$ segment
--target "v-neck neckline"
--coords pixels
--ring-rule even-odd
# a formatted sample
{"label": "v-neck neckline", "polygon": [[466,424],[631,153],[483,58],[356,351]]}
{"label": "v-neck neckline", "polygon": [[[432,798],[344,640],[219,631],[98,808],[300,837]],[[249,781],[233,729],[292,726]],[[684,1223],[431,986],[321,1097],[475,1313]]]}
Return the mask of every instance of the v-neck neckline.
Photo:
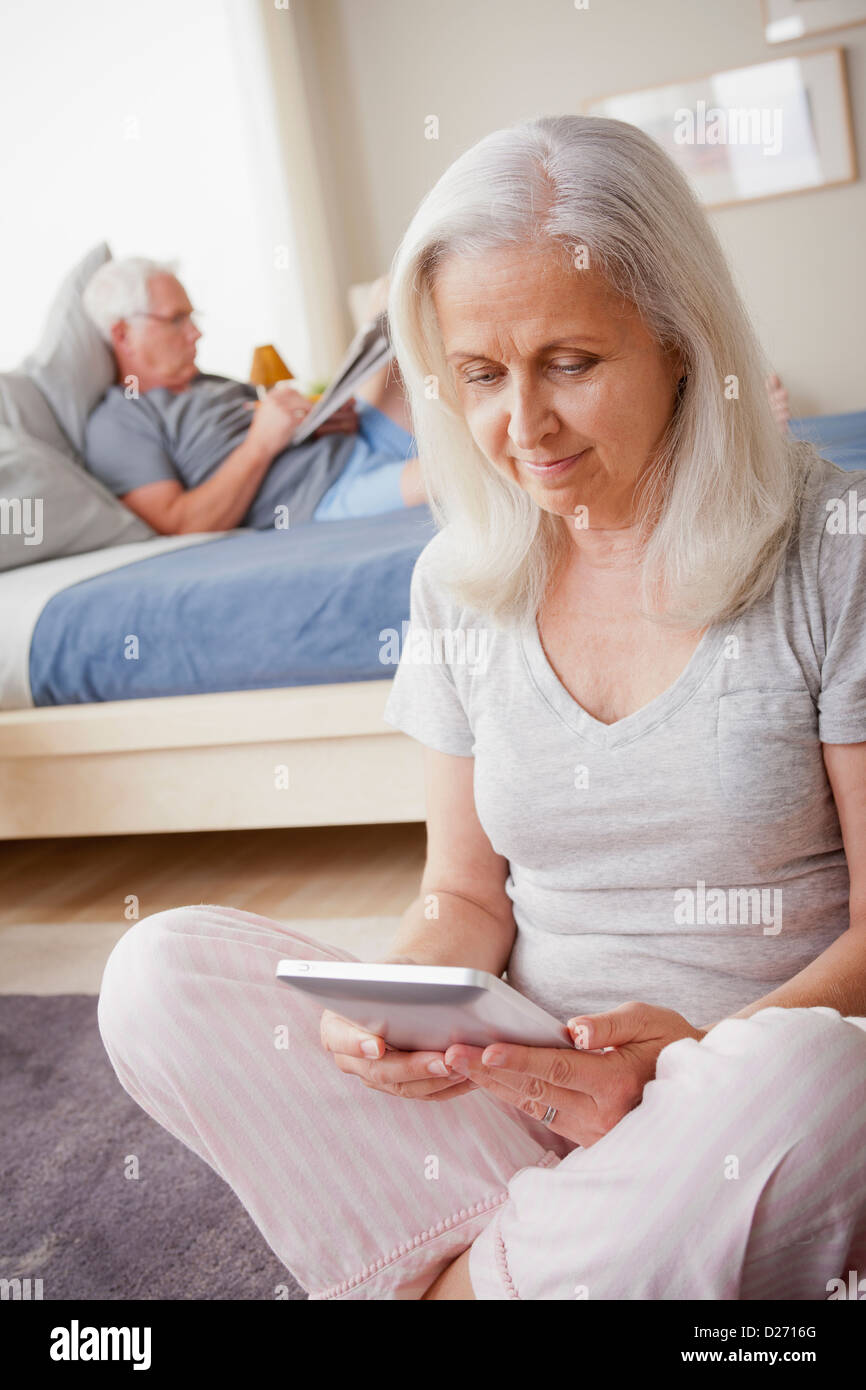
{"label": "v-neck neckline", "polygon": [[636,711],[610,724],[606,724],[588,713],[574,698],[562,683],[549,661],[541,641],[536,617],[522,627],[521,638],[522,651],[530,676],[543,698],[566,725],[589,743],[601,748],[612,749],[629,743],[649,732],[667,719],[689,700],[705,679],[727,638],[740,622],[711,624],[703,635],[685,668],[669,687]]}

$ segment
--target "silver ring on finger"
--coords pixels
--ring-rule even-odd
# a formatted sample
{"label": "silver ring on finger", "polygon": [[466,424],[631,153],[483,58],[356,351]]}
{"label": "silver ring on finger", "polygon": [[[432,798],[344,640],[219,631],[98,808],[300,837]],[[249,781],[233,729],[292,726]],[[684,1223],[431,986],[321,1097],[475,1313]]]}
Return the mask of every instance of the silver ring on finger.
{"label": "silver ring on finger", "polygon": [[557,1107],[553,1106],[548,1106],[546,1112],[541,1118],[541,1123],[545,1125],[550,1125],[553,1121],[557,1113]]}

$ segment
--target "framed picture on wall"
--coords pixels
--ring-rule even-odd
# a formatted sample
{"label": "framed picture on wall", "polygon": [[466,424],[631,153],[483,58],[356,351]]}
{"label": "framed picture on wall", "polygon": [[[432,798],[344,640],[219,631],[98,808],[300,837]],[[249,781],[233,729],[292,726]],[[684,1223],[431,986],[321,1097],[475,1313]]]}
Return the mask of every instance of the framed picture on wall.
{"label": "framed picture on wall", "polygon": [[866,0],[761,0],[766,39],[768,43],[784,42],[859,24],[866,23]]}
{"label": "framed picture on wall", "polygon": [[713,208],[844,184],[857,178],[849,95],[842,48],[831,48],[712,74],[689,81],[586,101],[584,113],[616,118],[638,126],[659,143],[683,169],[705,206]]}

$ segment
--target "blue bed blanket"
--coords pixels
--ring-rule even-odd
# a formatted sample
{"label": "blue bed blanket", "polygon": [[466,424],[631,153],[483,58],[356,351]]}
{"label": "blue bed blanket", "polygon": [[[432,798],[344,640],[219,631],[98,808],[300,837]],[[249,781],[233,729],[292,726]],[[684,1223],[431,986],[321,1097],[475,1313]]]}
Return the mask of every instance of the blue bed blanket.
{"label": "blue bed blanket", "polygon": [[866,469],[866,410],[826,416],[802,417],[790,421],[791,432],[798,438],[808,440],[817,445],[822,456],[848,470],[854,471]]}
{"label": "blue bed blanket", "polygon": [[390,628],[400,633],[409,616],[410,577],[416,558],[435,532],[428,508],[418,508],[360,520],[312,523],[285,531],[245,531],[136,562],[72,586],[51,599],[40,616],[31,643],[30,676],[34,705],[43,706],[391,678],[396,667],[380,662],[380,655],[393,658],[394,643],[387,648],[379,633]]}

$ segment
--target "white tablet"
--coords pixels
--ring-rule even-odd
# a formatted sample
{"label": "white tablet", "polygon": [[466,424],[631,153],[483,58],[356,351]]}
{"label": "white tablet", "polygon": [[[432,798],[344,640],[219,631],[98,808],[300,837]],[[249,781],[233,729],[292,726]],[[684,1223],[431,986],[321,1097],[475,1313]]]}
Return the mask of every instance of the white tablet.
{"label": "white tablet", "polygon": [[459,967],[354,963],[283,959],[278,964],[277,975],[283,982],[316,997],[320,1004],[385,1039],[389,1049],[402,1051],[443,1050],[456,1042],[482,1047],[497,1041],[544,1047],[574,1047],[573,1041],[565,1025],[492,974],[482,970]]}

